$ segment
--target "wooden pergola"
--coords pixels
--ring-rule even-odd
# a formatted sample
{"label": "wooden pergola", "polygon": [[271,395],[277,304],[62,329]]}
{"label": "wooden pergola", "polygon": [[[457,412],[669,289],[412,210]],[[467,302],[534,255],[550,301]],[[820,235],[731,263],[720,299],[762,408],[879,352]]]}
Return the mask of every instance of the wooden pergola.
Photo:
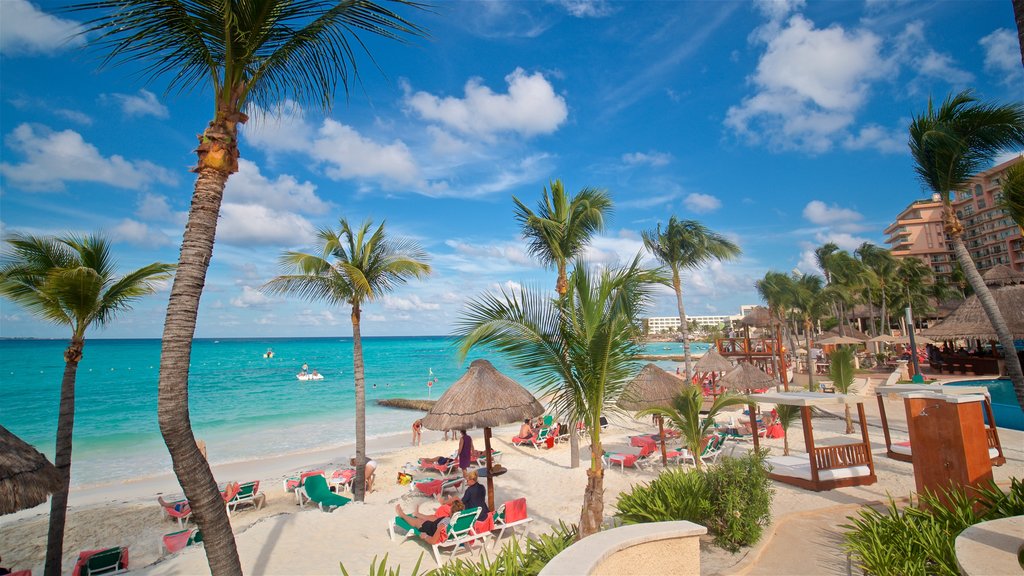
{"label": "wooden pergola", "polygon": [[[768,476],[774,480],[815,491],[822,491],[843,487],[869,485],[877,483],[864,409],[863,399],[850,395],[812,392],[769,392],[749,395],[751,420],[751,429],[756,431],[756,403],[777,404],[796,406],[800,408],[807,456],[771,456],[766,460],[774,467]],[[811,420],[811,407],[838,407],[856,404],[861,433],[860,441],[816,447]],[[755,451],[759,450],[758,434],[754,433],[753,438]]]}
{"label": "wooden pergola", "polygon": [[896,384],[879,386],[875,389],[888,457],[899,461],[908,462],[913,462],[910,442],[892,444],[889,427],[885,408],[884,397],[889,394],[903,394],[917,392],[935,392],[953,396],[973,394],[979,394],[985,396],[982,404],[985,415],[988,421],[987,434],[987,444],[992,465],[997,466],[1004,464],[1006,460],[1002,450],[997,428],[991,406],[991,400],[988,389],[984,386],[965,386],[922,384]]}

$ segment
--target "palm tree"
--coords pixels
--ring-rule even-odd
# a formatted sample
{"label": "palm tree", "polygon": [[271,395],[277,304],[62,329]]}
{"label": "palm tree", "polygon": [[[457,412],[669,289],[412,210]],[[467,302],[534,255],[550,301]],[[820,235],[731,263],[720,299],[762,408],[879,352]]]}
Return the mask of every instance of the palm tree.
{"label": "palm tree", "polygon": [[667,282],[658,270],[642,270],[638,254],[628,266],[593,272],[578,260],[567,280],[565,298],[550,299],[541,291],[526,289],[517,294],[485,295],[472,300],[460,321],[456,334],[461,337],[459,353],[462,360],[473,347],[481,345],[506,356],[512,365],[532,377],[541,394],[548,395],[557,413],[566,415],[570,422],[583,421],[590,437],[591,453],[580,521],[580,538],[599,531],[603,517],[603,475],[600,419],[603,413],[615,410],[615,404],[621,392],[636,374],[637,368],[633,356],[641,350],[636,340],[640,332],[638,317],[651,300],[654,284]]}
{"label": "palm tree", "polygon": [[[848,394],[854,380],[854,348],[846,346],[840,346],[829,355],[829,368],[834,387],[839,393]],[[850,404],[845,405],[846,434],[854,433]]]}
{"label": "palm tree", "polygon": [[361,334],[361,311],[364,303],[373,301],[414,277],[419,278],[430,273],[430,266],[426,264],[427,256],[420,247],[410,241],[389,239],[386,235],[383,222],[370,234],[372,222],[368,219],[355,231],[343,217],[338,231],[327,228],[320,229],[317,234],[318,243],[316,254],[287,251],[280,259],[281,267],[288,273],[275,277],[260,288],[269,294],[292,295],[311,301],[324,301],[330,304],[351,306],[356,415],[356,475],[353,481],[353,493],[355,501],[363,501],[365,488],[365,378]]}
{"label": "palm tree", "polygon": [[[933,272],[930,267],[918,258],[912,257],[899,260],[896,272],[896,276],[904,290],[894,292],[893,303],[897,310],[901,309],[910,308],[918,314],[926,314],[935,310],[930,300],[936,292]],[[913,330],[914,326],[908,326],[906,330]]]}
{"label": "palm tree", "polygon": [[[786,325],[786,314],[792,307],[790,300],[795,288],[793,279],[787,274],[770,271],[765,274],[764,278],[755,282],[756,289],[761,297],[766,302],[776,335],[781,331],[781,327]],[[783,384],[788,392],[788,379],[783,379]],[[775,366],[776,373],[783,376],[779,366]],[[783,358],[779,350],[779,358]],[[780,361],[773,357],[774,362]],[[779,345],[784,341],[780,339]]]}
{"label": "palm tree", "polygon": [[728,392],[715,397],[705,416],[701,414],[704,397],[699,387],[688,385],[673,399],[671,407],[654,407],[637,413],[638,418],[647,415],[657,415],[663,418],[673,427],[679,430],[686,447],[694,457],[695,466],[700,470],[704,466],[700,457],[703,439],[715,430],[715,417],[726,408],[750,402],[746,397]]}
{"label": "palm tree", "polygon": [[874,286],[878,290],[880,297],[880,309],[882,317],[882,331],[888,333],[891,327],[889,297],[891,288],[898,283],[895,277],[898,263],[889,250],[879,247],[868,242],[864,242],[855,252],[865,267],[871,270],[871,279]]}
{"label": "palm tree", "polygon": [[1024,161],[1020,161],[1015,164],[1006,170],[1002,185],[1002,192],[1003,196],[1002,207],[1010,216],[1021,230],[1024,234]]}
{"label": "palm tree", "polygon": [[795,405],[777,404],[775,407],[778,422],[783,429],[784,433],[784,457],[789,455],[788,431],[792,424],[800,418],[800,407]]}
{"label": "palm tree", "polygon": [[790,301],[802,322],[805,333],[806,343],[806,359],[808,370],[808,390],[815,391],[814,379],[814,366],[811,356],[814,324],[826,313],[828,304],[827,293],[823,290],[823,279],[816,275],[804,274],[794,279],[793,292],[790,297]]}
{"label": "palm tree", "polygon": [[[582,256],[592,237],[604,229],[605,221],[612,211],[612,201],[606,191],[587,187],[572,197],[568,196],[561,181],[556,180],[550,184],[550,191],[546,188],[535,212],[514,196],[515,218],[520,224],[523,237],[527,240],[530,253],[548,267],[553,267],[557,270],[556,291],[560,300],[564,299],[567,289],[567,262]],[[577,435],[570,435],[570,467],[575,468],[580,466],[579,441]]]}
{"label": "palm tree", "polygon": [[690,382],[692,377],[689,336],[682,296],[682,285],[680,275],[681,269],[696,269],[714,260],[723,261],[737,258],[741,253],[740,247],[723,236],[709,229],[699,222],[692,220],[678,220],[672,215],[663,233],[660,223],[654,231],[643,231],[642,235],[645,246],[659,262],[669,267],[672,273],[672,286],[676,296],[684,353],[684,361],[686,382]]}
{"label": "palm tree", "polygon": [[[196,183],[181,246],[178,268],[170,294],[162,340],[158,404],[160,428],[172,458],[173,467],[203,533],[209,566],[215,574],[241,572],[227,514],[215,481],[194,440],[188,413],[188,370],[200,299],[213,249],[217,224],[226,181],[238,168],[238,125],[246,122],[245,108],[249,103],[274,106],[287,98],[328,111],[339,83],[347,93],[351,81],[358,80],[356,50],[368,50],[359,33],[400,40],[425,34],[424,30],[380,4],[367,0],[339,2],[331,0],[255,0],[223,2],[184,0],[97,0],[72,6],[70,10],[98,13],[84,28],[108,54],[104,62],[132,62],[153,79],[167,75],[169,89],[191,90],[212,84],[214,116],[199,139]],[[391,0],[403,6],[422,8],[420,4],[406,0]]]}
{"label": "palm tree", "polygon": [[82,361],[86,330],[93,325],[103,326],[113,321],[118,313],[129,310],[132,302],[155,291],[158,282],[170,277],[174,268],[171,264],[153,263],[119,277],[115,275],[116,265],[111,254],[109,242],[100,236],[67,236],[57,238],[15,234],[6,239],[9,248],[0,265],[0,293],[43,320],[71,328],[71,340],[64,353],[65,366],[61,386],[55,457],[55,464],[60,476],[60,487],[51,500],[45,569],[46,575],[59,575],[62,571],[63,544],[70,478],[76,377],[78,365]]}
{"label": "palm tree", "polygon": [[915,117],[909,128],[909,143],[918,177],[944,200],[943,216],[945,232],[950,238],[954,252],[998,337],[1004,351],[1006,371],[1013,383],[1019,405],[1024,409],[1024,374],[1018,357],[1015,353],[1014,340],[1002,314],[965,246],[962,236],[964,229],[952,206],[952,194],[966,186],[970,178],[980,170],[990,165],[995,157],[1003,151],[1024,145],[1024,104],[1018,103],[1006,105],[979,102],[968,90],[955,95],[951,95],[936,109],[929,98],[927,112]]}

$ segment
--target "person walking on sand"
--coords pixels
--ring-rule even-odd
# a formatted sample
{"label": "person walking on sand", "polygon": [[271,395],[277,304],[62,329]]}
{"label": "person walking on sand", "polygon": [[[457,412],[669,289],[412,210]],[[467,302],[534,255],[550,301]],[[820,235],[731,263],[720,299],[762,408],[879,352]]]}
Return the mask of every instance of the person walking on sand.
{"label": "person walking on sand", "polygon": [[473,460],[472,457],[473,443],[471,438],[467,433],[465,429],[460,430],[461,436],[459,440],[459,446],[457,451],[458,455],[459,467],[464,473],[468,470]]}
{"label": "person walking on sand", "polygon": [[422,419],[418,419],[413,422],[412,427],[412,446],[419,446],[421,443],[421,437]]}

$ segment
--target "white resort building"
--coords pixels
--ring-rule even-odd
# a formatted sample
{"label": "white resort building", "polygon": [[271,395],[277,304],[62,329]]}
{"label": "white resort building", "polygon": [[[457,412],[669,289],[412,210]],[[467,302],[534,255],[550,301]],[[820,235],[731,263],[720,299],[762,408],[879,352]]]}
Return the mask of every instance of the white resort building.
{"label": "white resort building", "polygon": [[[688,322],[695,322],[701,326],[710,327],[721,326],[728,328],[732,326],[733,322],[739,321],[753,309],[756,305],[741,305],[739,314],[729,315],[687,315]],[[660,317],[649,317],[644,320],[649,334],[657,334],[678,331],[680,325],[680,321],[678,315],[674,316]]]}

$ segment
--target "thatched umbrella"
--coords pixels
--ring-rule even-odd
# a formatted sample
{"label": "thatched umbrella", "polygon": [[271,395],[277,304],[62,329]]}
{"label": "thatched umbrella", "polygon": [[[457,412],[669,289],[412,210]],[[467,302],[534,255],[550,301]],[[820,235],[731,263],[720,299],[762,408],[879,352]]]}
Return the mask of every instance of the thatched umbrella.
{"label": "thatched umbrella", "polygon": [[[926,344],[934,344],[935,340],[921,334],[915,334],[915,344],[919,345]],[[909,335],[904,335],[894,338],[891,342],[898,344],[906,345],[910,344],[910,340]]]}
{"label": "thatched umbrella", "polygon": [[494,509],[492,461],[490,440],[492,427],[514,423],[543,414],[544,408],[529,391],[510,378],[501,373],[487,360],[479,359],[473,361],[465,374],[447,389],[423,419],[422,426],[435,430],[460,430],[483,428],[484,432],[487,473],[488,503],[490,509]]}
{"label": "thatched umbrella", "polygon": [[[673,400],[682,390],[685,383],[652,363],[648,363],[640,372],[624,389],[617,404],[621,408],[632,411],[638,411],[650,408],[671,406]],[[666,451],[663,419],[660,415],[658,419],[663,465],[667,465],[667,455]]]}
{"label": "thatched umbrella", "polygon": [[[1015,271],[1000,264],[984,274],[985,283],[991,288],[991,293],[1007,324],[1012,335],[1016,339],[1024,338],[1024,273]],[[924,331],[925,335],[937,340],[950,340],[960,338],[969,338],[985,340],[998,340],[998,337],[976,295],[971,295],[940,323]]]}
{"label": "thatched umbrella", "polygon": [[893,343],[896,339],[895,337],[885,334],[880,335],[869,339],[867,342],[876,343]]}
{"label": "thatched umbrella", "polygon": [[827,345],[860,344],[864,341],[848,336],[834,336],[819,340],[816,343],[820,345]]}
{"label": "thatched umbrella", "polygon": [[60,479],[58,471],[39,451],[0,425],[0,515],[9,514],[44,503],[50,494],[60,488]]}
{"label": "thatched umbrella", "polygon": [[742,326],[749,327],[769,327],[771,324],[771,315],[768,309],[762,306],[755,306],[752,310],[739,321]]}
{"label": "thatched umbrella", "polygon": [[750,363],[740,362],[736,368],[726,374],[718,383],[724,387],[749,393],[751,390],[774,387],[778,381],[762,370]]}
{"label": "thatched umbrella", "polygon": [[719,375],[731,371],[735,366],[726,358],[721,355],[715,348],[711,348],[700,358],[694,366],[694,374],[711,374],[712,392],[716,391],[717,382]]}

